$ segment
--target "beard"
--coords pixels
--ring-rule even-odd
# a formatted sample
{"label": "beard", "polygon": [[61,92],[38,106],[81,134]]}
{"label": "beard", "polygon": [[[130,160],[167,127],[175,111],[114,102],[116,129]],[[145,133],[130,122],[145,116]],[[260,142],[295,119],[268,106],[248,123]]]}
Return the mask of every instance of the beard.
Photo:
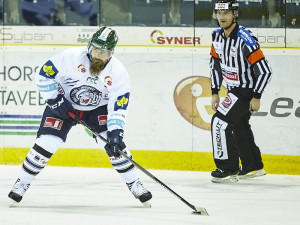
{"label": "beard", "polygon": [[95,76],[99,76],[99,73],[104,69],[105,63],[103,60],[99,59],[97,59],[93,58],[92,61],[91,65],[90,66],[90,73]]}

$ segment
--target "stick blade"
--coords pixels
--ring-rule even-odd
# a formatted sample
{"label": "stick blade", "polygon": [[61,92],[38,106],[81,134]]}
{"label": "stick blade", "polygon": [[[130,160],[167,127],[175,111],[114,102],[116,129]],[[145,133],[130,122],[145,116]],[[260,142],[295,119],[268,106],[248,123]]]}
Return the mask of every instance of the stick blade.
{"label": "stick blade", "polygon": [[209,215],[204,207],[195,207],[195,210],[191,213],[194,214],[206,216],[210,216]]}

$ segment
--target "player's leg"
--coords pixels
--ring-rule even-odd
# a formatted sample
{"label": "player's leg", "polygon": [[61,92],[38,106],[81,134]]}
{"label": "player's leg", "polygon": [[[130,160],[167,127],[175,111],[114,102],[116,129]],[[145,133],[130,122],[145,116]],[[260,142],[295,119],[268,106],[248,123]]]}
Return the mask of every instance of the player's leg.
{"label": "player's leg", "polygon": [[[139,175],[135,166],[131,162],[124,158],[125,157],[119,156],[121,157],[109,157],[111,163],[114,168],[118,173],[127,185],[129,189],[134,196],[136,198],[146,205],[149,203],[145,203],[150,200],[152,197],[151,193],[145,188],[140,179]],[[96,109],[86,114],[83,118],[87,124],[97,131],[100,135],[107,139],[107,126],[106,121],[107,111],[107,107],[103,106]],[[100,149],[104,149],[105,143],[97,137],[96,140]],[[123,151],[128,157],[133,158],[128,148],[126,148]]]}
{"label": "player's leg", "polygon": [[17,180],[8,196],[12,199],[17,202],[21,201],[25,193],[35,178],[42,170],[46,165],[50,158],[63,143],[66,139],[67,134],[74,123],[71,119],[64,120],[57,118],[48,107],[46,107],[41,123],[40,128],[38,132],[36,141],[34,145],[29,151],[23,163],[22,168],[20,172]]}
{"label": "player's leg", "polygon": [[265,175],[266,173],[263,168],[264,166],[262,161],[261,154],[259,147],[256,145],[251,127],[249,123],[250,116],[250,112],[247,112],[244,117],[240,124],[236,127],[235,133],[237,138],[237,142],[240,147],[240,156],[242,167],[240,168],[239,177],[240,178],[242,179],[255,177]]}
{"label": "player's leg", "polygon": [[232,129],[231,124],[218,117],[223,117],[217,113],[212,118],[211,128],[213,147],[213,151],[214,161],[217,169],[211,173],[212,178],[212,182],[217,183],[230,182],[234,182],[238,181],[237,177],[239,166],[239,153],[234,142],[234,138],[232,134]]}
{"label": "player's leg", "polygon": [[236,95],[231,92],[229,92],[225,99],[219,106],[216,112],[212,118],[211,125],[211,130],[213,147],[214,159],[217,169],[211,173],[212,177],[212,182],[236,182],[239,169],[239,150],[234,134],[234,128],[235,124],[239,122],[242,118],[242,114],[246,107],[243,101],[239,99]]}

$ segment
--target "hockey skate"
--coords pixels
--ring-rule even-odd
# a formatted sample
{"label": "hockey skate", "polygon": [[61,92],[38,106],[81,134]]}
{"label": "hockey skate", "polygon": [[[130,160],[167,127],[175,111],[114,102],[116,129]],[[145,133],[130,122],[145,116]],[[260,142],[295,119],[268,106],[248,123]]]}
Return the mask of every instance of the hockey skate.
{"label": "hockey skate", "polygon": [[22,199],[25,193],[28,189],[30,185],[31,184],[26,184],[24,183],[18,178],[12,189],[8,195],[8,197],[15,201],[15,202],[19,203]]}
{"label": "hockey skate", "polygon": [[238,180],[238,171],[234,172],[227,172],[223,171],[220,169],[216,169],[216,170],[211,172],[211,176],[213,177],[211,181],[214,183],[230,183],[237,182]]}
{"label": "hockey skate", "polygon": [[127,185],[129,189],[134,196],[134,197],[138,199],[142,202],[145,207],[151,207],[150,200],[152,198],[152,194],[145,188],[139,179],[137,179],[137,180]]}
{"label": "hockey skate", "polygon": [[238,178],[241,179],[245,179],[257,177],[261,176],[266,175],[266,171],[265,173],[264,169],[262,169],[251,171],[243,171],[242,168],[242,166],[239,171]]}

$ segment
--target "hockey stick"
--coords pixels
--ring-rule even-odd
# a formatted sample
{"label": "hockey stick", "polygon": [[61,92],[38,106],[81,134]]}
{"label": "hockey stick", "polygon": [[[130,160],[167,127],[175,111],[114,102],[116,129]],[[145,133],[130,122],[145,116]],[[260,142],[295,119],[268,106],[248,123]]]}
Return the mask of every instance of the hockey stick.
{"label": "hockey stick", "polygon": [[[123,151],[119,150],[120,154],[129,161],[137,167],[143,172],[151,178],[162,186],[173,194],[188,206],[192,209],[195,210],[191,213],[196,214],[208,216],[208,214],[205,208],[203,207],[195,207],[195,206],[191,204],[178,194],[161,181],[156,177],[149,172],[132,159],[127,156]],[[83,121],[80,119],[74,114],[69,111],[68,113],[71,118],[72,118],[78,123],[82,125],[96,136],[106,143],[108,143],[108,141],[106,139],[96,132]]]}

